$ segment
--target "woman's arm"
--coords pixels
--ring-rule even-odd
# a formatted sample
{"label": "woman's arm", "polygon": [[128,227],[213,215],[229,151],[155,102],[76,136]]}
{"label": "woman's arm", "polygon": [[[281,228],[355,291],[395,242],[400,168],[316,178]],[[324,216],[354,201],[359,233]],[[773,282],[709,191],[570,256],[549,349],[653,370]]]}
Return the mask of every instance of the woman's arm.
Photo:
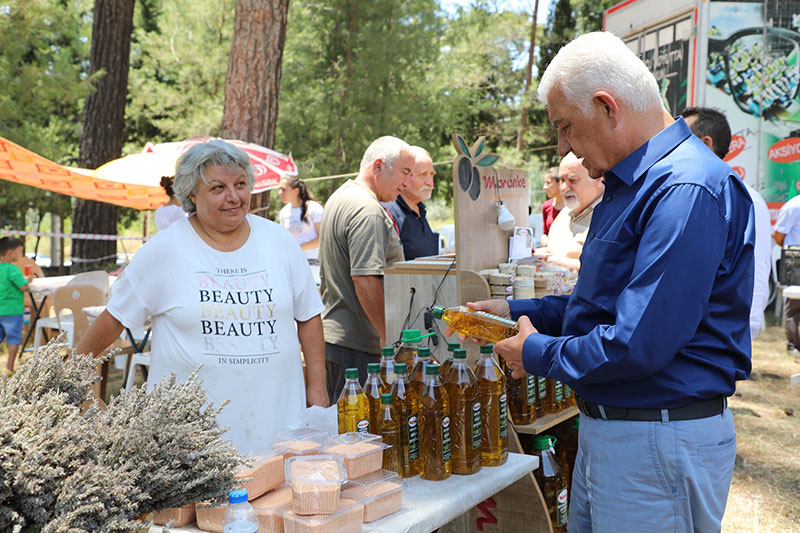
{"label": "woman's arm", "polygon": [[306,394],[308,406],[317,405],[328,408],[329,402],[326,385],[326,371],[324,349],[324,338],[321,317],[317,315],[306,321],[296,321],[299,341],[305,358],[307,383]]}
{"label": "woman's arm", "polygon": [[320,237],[319,239],[321,225],[321,221],[319,222],[315,222],[314,225],[317,235],[317,237],[311,240],[301,244],[301,249],[305,250],[317,248],[320,246]]}
{"label": "woman's arm", "polygon": [[88,354],[92,354],[96,357],[100,355],[111,343],[119,337],[125,327],[105,309],[90,326],[81,338],[75,348],[76,353]]}

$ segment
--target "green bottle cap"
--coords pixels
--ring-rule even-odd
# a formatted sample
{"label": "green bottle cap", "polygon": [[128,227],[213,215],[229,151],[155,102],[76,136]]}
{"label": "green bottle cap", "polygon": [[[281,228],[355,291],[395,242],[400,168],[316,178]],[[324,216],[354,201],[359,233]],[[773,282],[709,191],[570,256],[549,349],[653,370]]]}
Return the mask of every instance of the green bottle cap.
{"label": "green bottle cap", "polygon": [[393,398],[392,394],[388,393],[384,394],[381,394],[381,404],[386,405],[388,405],[393,404]]}
{"label": "green bottle cap", "polygon": [[407,368],[407,364],[405,363],[395,363],[394,366],[394,370],[395,374],[398,374],[407,373],[408,369]]}
{"label": "green bottle cap", "polygon": [[348,379],[358,379],[359,377],[359,373],[358,368],[347,368],[345,371],[345,377]]}
{"label": "green bottle cap", "polygon": [[557,440],[555,437],[548,435],[543,435],[539,434],[532,437],[531,442],[533,448],[537,450],[548,450],[554,446]]}
{"label": "green bottle cap", "polygon": [[456,359],[466,359],[467,356],[466,349],[463,349],[459,348],[454,350],[453,354],[453,358]]}
{"label": "green bottle cap", "polygon": [[460,343],[452,342],[448,342],[447,345],[447,350],[451,352],[452,352],[457,349],[461,348],[461,347]]}
{"label": "green bottle cap", "polygon": [[492,354],[493,352],[493,344],[485,344],[487,345],[480,346],[480,353],[483,354]]}
{"label": "green bottle cap", "polygon": [[382,357],[393,357],[394,355],[394,348],[390,346],[386,346],[381,348],[381,353]]}
{"label": "green bottle cap", "polygon": [[440,366],[437,364],[430,364],[426,366],[426,375],[439,375]]}
{"label": "green bottle cap", "polygon": [[431,354],[430,352],[430,348],[426,347],[422,347],[418,349],[418,354],[417,354],[419,358],[429,358]]}
{"label": "green bottle cap", "polygon": [[378,373],[380,372],[380,363],[369,363],[367,366],[367,372],[371,374]]}
{"label": "green bottle cap", "polygon": [[401,334],[401,342],[416,343],[421,342],[422,339],[421,330],[417,329],[411,330],[403,330]]}
{"label": "green bottle cap", "polygon": [[444,307],[442,306],[433,306],[431,310],[432,314],[434,318],[441,319],[442,316],[444,311]]}

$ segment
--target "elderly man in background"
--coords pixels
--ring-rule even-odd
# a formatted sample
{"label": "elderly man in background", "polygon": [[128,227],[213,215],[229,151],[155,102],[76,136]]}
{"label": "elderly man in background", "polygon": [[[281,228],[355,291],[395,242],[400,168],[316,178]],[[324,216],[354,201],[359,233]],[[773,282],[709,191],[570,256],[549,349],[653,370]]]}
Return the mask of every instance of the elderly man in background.
{"label": "elderly man in background", "polygon": [[392,220],[380,202],[394,201],[413,176],[415,162],[409,145],[398,138],[385,136],[377,139],[366,150],[362,159],[358,176],[353,180],[349,180],[330,196],[323,215],[319,256],[322,298],[325,308],[322,318],[324,331],[328,394],[331,402],[335,402],[343,387],[345,368],[358,367],[361,384],[365,381],[367,364],[379,361],[381,347],[386,344],[383,281],[384,268],[404,258],[401,242]]}
{"label": "elderly man in background", "polygon": [[472,307],[517,319],[521,333],[494,346],[518,378],[528,373],[564,381],[575,389],[581,414],[578,450],[570,494],[569,530],[575,532],[649,531],[720,531],[737,451],[733,418],[725,399],[735,391],[736,380],[747,379],[751,369],[748,319],[753,290],[754,217],[752,203],[742,181],[691,132],[682,118],[675,121],[662,105],[656,80],[641,60],[620,39],[610,33],[595,32],[580,36],[559,51],[540,80],[539,99],[547,102],[549,119],[558,130],[559,153],[580,156],[592,179],[605,177],[604,199],[596,206],[581,258],[581,273],[571,296],[549,296],[539,299],[470,303]]}
{"label": "elderly man in background", "polygon": [[[762,196],[743,181],[753,203],[755,220],[754,273],[754,287],[749,322],[752,341],[764,327],[764,312],[769,295],[769,279],[771,271],[771,225],[768,207]],[[722,160],[728,152],[731,139],[731,130],[725,115],[715,109],[704,107],[690,107],[681,114],[694,135],[700,139]]]}
{"label": "elderly man in background", "polygon": [[424,201],[430,199],[434,187],[433,177],[435,173],[432,159],[426,150],[418,146],[412,146],[411,151],[415,158],[414,175],[409,180],[396,200],[384,205],[397,226],[403,247],[405,259],[410,260],[423,256],[429,256],[439,254],[438,233],[433,232],[427,220]]}
{"label": "elderly man in background", "polygon": [[550,228],[546,247],[535,252],[551,263],[574,270],[580,269],[580,257],[595,207],[602,197],[604,187],[602,179],[591,179],[586,169],[582,164],[583,160],[576,157],[573,153],[568,153],[559,164],[560,188],[565,208],[560,211]]}

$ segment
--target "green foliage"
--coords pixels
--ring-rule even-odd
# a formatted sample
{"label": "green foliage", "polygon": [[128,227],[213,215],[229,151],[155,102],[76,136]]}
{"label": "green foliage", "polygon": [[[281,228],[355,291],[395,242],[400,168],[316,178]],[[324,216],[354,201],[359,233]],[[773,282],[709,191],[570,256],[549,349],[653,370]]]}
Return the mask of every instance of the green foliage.
{"label": "green foliage", "polygon": [[607,9],[617,4],[621,0],[571,0],[574,12],[575,26],[577,31],[577,35],[594,31],[602,31],[603,16],[603,12]]}

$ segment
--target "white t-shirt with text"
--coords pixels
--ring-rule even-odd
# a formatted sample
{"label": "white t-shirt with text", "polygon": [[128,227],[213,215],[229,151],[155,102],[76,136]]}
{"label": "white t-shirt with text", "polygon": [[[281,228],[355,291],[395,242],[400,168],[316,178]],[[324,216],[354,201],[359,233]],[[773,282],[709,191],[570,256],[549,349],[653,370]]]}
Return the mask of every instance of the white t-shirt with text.
{"label": "white t-shirt with text", "polygon": [[[280,210],[279,217],[280,224],[292,234],[299,244],[308,242],[320,236],[316,230],[315,225],[321,222],[323,215],[324,208],[320,203],[310,200],[307,204],[306,220],[301,220],[300,216],[301,212],[301,207],[292,208],[291,204],[287,204]],[[311,249],[303,250],[308,259],[318,259],[319,247]]]}
{"label": "white t-shirt with text", "polygon": [[321,313],[324,309],[307,261],[295,240],[279,225],[260,217],[248,215],[250,234],[245,244],[234,252],[221,252],[210,247],[196,234],[188,218],[176,222],[167,229],[158,233],[139,250],[116,283],[107,311],[128,328],[141,328],[150,315],[152,327],[151,363],[148,383],[150,387],[172,372],[183,381],[202,363],[199,373],[210,400],[217,406],[230,399],[219,418],[220,425],[231,427],[225,435],[242,453],[265,448],[305,407],[305,389],[295,320],[306,321]]}

